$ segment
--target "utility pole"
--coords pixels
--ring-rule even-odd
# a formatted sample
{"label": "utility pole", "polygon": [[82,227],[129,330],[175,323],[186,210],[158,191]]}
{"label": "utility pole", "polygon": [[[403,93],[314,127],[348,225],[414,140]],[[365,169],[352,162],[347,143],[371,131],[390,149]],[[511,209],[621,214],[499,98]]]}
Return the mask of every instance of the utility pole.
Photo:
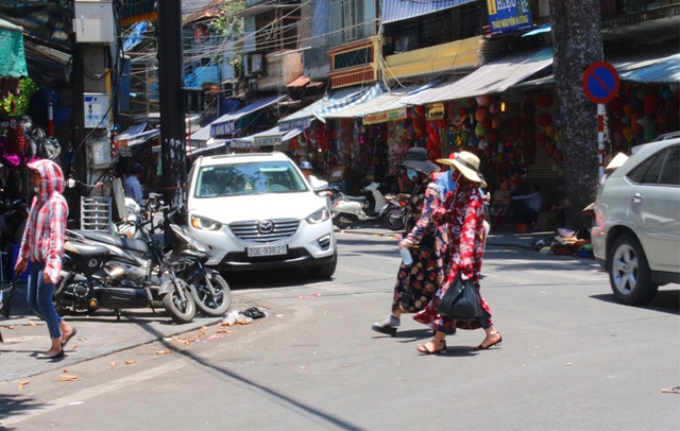
{"label": "utility pole", "polygon": [[186,138],[185,121],[181,107],[181,89],[183,85],[183,61],[181,0],[164,0],[158,2],[158,21],[159,99],[160,104],[162,169],[164,185],[164,201],[174,209],[185,202],[186,172]]}

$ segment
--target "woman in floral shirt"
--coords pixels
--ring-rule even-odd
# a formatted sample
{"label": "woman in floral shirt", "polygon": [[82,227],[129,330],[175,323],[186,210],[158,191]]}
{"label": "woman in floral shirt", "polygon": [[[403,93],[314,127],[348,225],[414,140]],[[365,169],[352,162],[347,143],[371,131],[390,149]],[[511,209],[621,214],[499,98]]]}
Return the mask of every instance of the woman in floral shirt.
{"label": "woman in floral shirt", "polygon": [[399,243],[399,248],[409,248],[413,262],[409,264],[401,263],[397,276],[392,305],[392,313],[382,322],[373,324],[374,331],[393,335],[400,324],[401,313],[414,313],[423,309],[430,301],[444,279],[443,260],[445,249],[445,232],[443,227],[435,225],[431,217],[433,211],[440,206],[439,189],[432,177],[433,172],[439,171],[440,167],[429,161],[427,151],[423,148],[415,147],[408,150],[404,163],[409,177],[415,184],[409,202],[409,216],[406,227],[407,236]]}
{"label": "woman in floral shirt", "polygon": [[471,278],[479,290],[483,251],[484,225],[484,204],[479,190],[482,180],[479,174],[479,160],[473,153],[461,152],[453,159],[437,159],[439,163],[451,165],[454,170],[450,173],[457,184],[455,191],[448,192],[444,205],[434,212],[433,217],[435,223],[447,226],[448,248],[445,259],[445,280],[428,305],[414,316],[415,320],[431,327],[435,332],[434,338],[426,344],[417,346],[418,351],[427,354],[438,353],[446,350],[446,335],[455,333],[456,328],[467,329],[485,328],[486,338],[473,350],[484,350],[502,341],[502,337],[493,325],[490,308],[482,297],[483,316],[477,321],[459,321],[442,318],[438,313],[438,307],[441,299],[460,271],[464,279]]}

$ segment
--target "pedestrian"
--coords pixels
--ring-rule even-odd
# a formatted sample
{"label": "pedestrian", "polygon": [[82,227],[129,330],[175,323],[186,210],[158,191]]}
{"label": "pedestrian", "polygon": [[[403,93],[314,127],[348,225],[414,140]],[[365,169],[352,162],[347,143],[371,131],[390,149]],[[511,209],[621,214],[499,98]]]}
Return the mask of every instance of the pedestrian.
{"label": "pedestrian", "polygon": [[537,223],[539,212],[540,214],[543,204],[543,199],[540,190],[540,186],[536,183],[534,183],[530,186],[528,194],[514,196],[509,211],[509,222],[512,224],[519,222],[532,226]]}
{"label": "pedestrian", "polygon": [[141,186],[139,179],[142,175],[142,166],[138,163],[134,163],[131,168],[131,173],[125,181],[124,184],[124,196],[133,199],[140,207],[144,207],[143,194]]}
{"label": "pedestrian", "polygon": [[[449,169],[442,172],[437,176],[436,181],[439,188],[440,196],[441,201],[443,202],[448,192],[455,189],[456,185],[452,178],[452,171],[453,170]],[[457,153],[451,153],[449,156],[449,160],[455,159]]]}
{"label": "pedestrian", "polygon": [[46,321],[52,343],[48,351],[37,355],[37,359],[55,359],[64,356],[64,346],[76,333],[76,329],[65,322],[55,309],[52,300],[54,289],[60,278],[64,250],[65,232],[68,214],[68,206],[62,194],[65,188],[63,173],[59,165],[48,159],[42,159],[27,165],[30,171],[30,182],[37,194],[33,199],[14,271],[18,276],[25,271],[30,260],[31,266],[27,288],[27,301],[30,308],[40,317]]}
{"label": "pedestrian", "polygon": [[433,339],[424,345],[418,343],[417,348],[421,353],[430,354],[439,353],[446,350],[445,336],[455,334],[456,328],[465,329],[473,329],[484,328],[486,336],[480,345],[473,348],[475,350],[484,350],[503,341],[501,335],[493,325],[490,308],[484,299],[481,299],[483,311],[482,317],[475,321],[460,321],[444,318],[438,314],[438,307],[441,299],[460,272],[463,279],[472,279],[478,290],[482,264],[484,227],[483,223],[484,213],[482,197],[479,188],[483,181],[479,174],[479,159],[474,154],[463,151],[454,159],[438,159],[437,162],[450,165],[454,169],[453,178],[457,185],[456,189],[448,194],[444,204],[434,212],[433,219],[437,225],[446,225],[448,244],[445,259],[445,278],[442,285],[425,308],[414,316],[414,320],[429,326],[435,331]]}
{"label": "pedestrian", "polygon": [[[315,176],[313,174],[313,168],[312,163],[306,160],[300,161],[300,169],[311,188],[320,187],[322,184],[320,180]],[[329,190],[324,190],[326,191],[318,192],[318,195],[322,197],[331,197],[333,193]]]}
{"label": "pedestrian", "polygon": [[434,225],[431,214],[440,204],[439,189],[432,177],[433,172],[439,172],[439,166],[429,160],[426,148],[415,147],[408,150],[403,166],[407,169],[407,175],[415,184],[408,202],[408,216],[405,231],[405,236],[399,243],[399,249],[408,248],[412,256],[412,264],[402,263],[399,268],[392,303],[392,312],[383,322],[375,323],[372,328],[380,333],[394,334],[400,324],[400,318],[403,313],[414,313],[423,309],[429,302],[442,283],[444,277],[445,231],[443,227]]}

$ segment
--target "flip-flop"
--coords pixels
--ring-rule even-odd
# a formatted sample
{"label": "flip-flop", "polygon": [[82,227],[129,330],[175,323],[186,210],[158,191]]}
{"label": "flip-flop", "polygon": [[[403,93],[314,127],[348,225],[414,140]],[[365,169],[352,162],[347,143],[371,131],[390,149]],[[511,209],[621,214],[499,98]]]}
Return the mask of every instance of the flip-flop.
{"label": "flip-flop", "polygon": [[75,337],[76,333],[77,333],[76,328],[73,328],[71,333],[61,344],[62,348],[66,346],[66,345],[74,335]]}

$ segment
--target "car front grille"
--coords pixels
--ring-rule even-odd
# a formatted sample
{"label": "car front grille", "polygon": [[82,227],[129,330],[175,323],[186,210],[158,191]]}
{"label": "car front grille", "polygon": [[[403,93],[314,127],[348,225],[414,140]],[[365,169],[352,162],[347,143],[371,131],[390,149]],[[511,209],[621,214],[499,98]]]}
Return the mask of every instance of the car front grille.
{"label": "car front grille", "polygon": [[273,220],[259,220],[231,223],[229,227],[234,235],[243,241],[267,244],[283,240],[294,235],[298,228],[300,221],[296,219],[277,219]]}

